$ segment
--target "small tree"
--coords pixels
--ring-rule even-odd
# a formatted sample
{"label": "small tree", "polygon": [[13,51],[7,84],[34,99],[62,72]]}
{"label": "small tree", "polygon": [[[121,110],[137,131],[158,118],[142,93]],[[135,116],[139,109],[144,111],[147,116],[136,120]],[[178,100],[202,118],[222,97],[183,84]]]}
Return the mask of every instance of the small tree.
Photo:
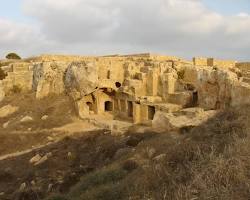
{"label": "small tree", "polygon": [[6,55],[6,59],[18,59],[18,60],[22,58],[17,54],[15,53],[10,53]]}

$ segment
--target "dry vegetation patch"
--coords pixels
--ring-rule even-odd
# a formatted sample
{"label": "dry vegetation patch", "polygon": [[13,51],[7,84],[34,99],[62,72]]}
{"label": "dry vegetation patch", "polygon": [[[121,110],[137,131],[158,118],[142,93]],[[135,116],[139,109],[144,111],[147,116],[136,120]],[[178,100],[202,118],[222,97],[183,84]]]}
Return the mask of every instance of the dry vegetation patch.
{"label": "dry vegetation patch", "polygon": [[[174,138],[170,133],[163,134],[147,133],[142,134],[130,133],[124,136],[113,137],[105,131],[98,131],[82,138],[67,138],[61,142],[40,150],[40,154],[51,152],[53,156],[46,162],[37,168],[29,165],[28,160],[38,152],[0,162],[0,171],[5,173],[0,175],[4,181],[0,182],[0,187],[6,187],[6,179],[12,187],[12,191],[5,188],[10,196],[24,182],[28,183],[26,198],[33,197],[34,190],[42,196],[36,199],[59,200],[95,200],[128,199],[135,200],[148,199],[157,200],[161,199],[172,200],[208,199],[243,200],[249,199],[250,193],[250,139],[249,135],[250,121],[250,107],[246,106],[225,111],[200,126],[192,129],[187,133]],[[42,190],[37,191],[30,183],[33,179]],[[48,191],[49,184],[53,184],[52,190]],[[15,196],[17,200],[21,200],[20,196]],[[14,165],[19,162],[19,168]],[[4,171],[7,167],[12,170]],[[19,182],[12,182],[18,178]]]}

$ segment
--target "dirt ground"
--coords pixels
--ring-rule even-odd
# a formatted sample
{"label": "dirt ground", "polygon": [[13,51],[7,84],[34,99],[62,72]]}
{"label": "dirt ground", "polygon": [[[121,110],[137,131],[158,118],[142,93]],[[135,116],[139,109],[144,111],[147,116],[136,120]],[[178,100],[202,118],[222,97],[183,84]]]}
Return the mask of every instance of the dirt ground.
{"label": "dirt ground", "polygon": [[[16,94],[11,96],[6,97],[5,100],[0,103],[0,107],[7,105],[17,106],[20,110],[6,117],[0,119],[0,157],[9,154],[20,152],[45,145],[49,143],[57,141],[70,134],[76,132],[80,132],[93,130],[97,129],[94,126],[77,118],[75,114],[74,109],[70,100],[69,97],[63,95],[59,96],[51,96],[41,100],[35,100],[35,94]],[[29,116],[33,118],[33,120],[29,122],[21,123],[20,120],[25,116]],[[9,122],[8,126],[4,128],[2,124]],[[41,119],[45,114],[48,118],[45,120]]]}
{"label": "dirt ground", "polygon": [[[83,121],[76,117],[72,103],[67,96],[49,97],[42,100],[36,100],[34,94],[17,94],[19,95],[10,96],[0,103],[0,107],[7,105],[18,106],[19,110],[15,113],[5,118],[0,118],[0,200],[29,200],[42,199],[53,193],[66,193],[72,185],[76,184],[82,175],[102,167],[110,163],[118,149],[129,147],[126,143],[127,137],[112,137],[109,131],[98,128],[88,122]],[[31,158],[39,154],[41,156],[50,155],[47,161],[39,165],[35,166],[29,162]],[[31,116],[33,121],[22,123],[19,121],[25,116]],[[44,115],[48,115],[48,120],[40,120]],[[8,127],[2,127],[5,122],[9,122]],[[135,143],[138,143],[136,138]]]}
{"label": "dirt ground", "polygon": [[[132,137],[117,137],[111,136],[110,131],[105,130],[79,133],[65,138],[59,142],[35,150],[29,153],[0,161],[0,195],[0,200],[11,200],[15,199],[20,200],[27,200],[42,199],[51,194],[56,193],[67,193],[71,187],[77,183],[83,175],[107,165],[113,162],[115,154],[119,149],[130,148],[131,149],[141,141],[143,136],[131,138]],[[51,154],[47,161],[37,166],[35,166],[29,162],[31,158],[38,154],[43,156],[49,153]],[[25,183],[26,186],[24,191],[20,192],[20,186]]]}
{"label": "dirt ground", "polygon": [[[63,95],[59,96],[51,96],[41,100],[36,100],[34,94],[16,94],[7,97],[0,103],[0,107],[7,105],[17,106],[20,110],[6,117],[0,119],[0,181],[0,199],[6,199],[11,194],[17,190],[22,181],[26,182],[26,176],[34,170],[30,168],[28,160],[39,151],[42,156],[46,148],[47,151],[51,151],[55,154],[59,160],[68,153],[63,152],[69,150],[63,147],[71,142],[68,141],[58,142],[66,137],[75,133],[79,133],[79,137],[83,135],[86,131],[97,130],[94,126],[88,123],[78,119],[75,115],[74,108],[69,98]],[[29,116],[33,118],[33,120],[29,122],[21,123],[20,120],[25,116]],[[40,176],[48,176],[46,170],[41,172]],[[61,152],[63,153],[57,156],[53,148],[58,149],[56,152]],[[54,160],[55,164],[60,168],[60,162]],[[49,116],[47,120],[40,119],[45,115]],[[10,124],[6,127],[2,127],[5,122]],[[12,195],[9,199],[13,199]]]}

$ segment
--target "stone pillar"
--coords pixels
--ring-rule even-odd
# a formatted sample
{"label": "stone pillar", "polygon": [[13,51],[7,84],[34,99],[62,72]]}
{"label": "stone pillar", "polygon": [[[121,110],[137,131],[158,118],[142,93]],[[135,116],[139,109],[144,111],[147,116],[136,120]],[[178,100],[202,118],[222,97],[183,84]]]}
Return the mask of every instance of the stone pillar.
{"label": "stone pillar", "polygon": [[158,80],[158,74],[153,71],[154,70],[149,70],[147,77],[147,95],[150,96],[157,96]]}
{"label": "stone pillar", "polygon": [[141,111],[141,105],[136,103],[133,103],[133,121],[136,125],[137,124],[141,123],[141,113],[140,115]]}
{"label": "stone pillar", "polygon": [[148,106],[146,105],[141,105],[140,109],[141,109],[140,115],[141,121],[141,122],[145,122],[148,121]]}
{"label": "stone pillar", "polygon": [[175,92],[176,83],[177,81],[175,77],[175,74],[171,73],[167,73],[162,75],[162,96],[164,100],[167,100],[168,99],[168,95],[170,94],[174,94]]}

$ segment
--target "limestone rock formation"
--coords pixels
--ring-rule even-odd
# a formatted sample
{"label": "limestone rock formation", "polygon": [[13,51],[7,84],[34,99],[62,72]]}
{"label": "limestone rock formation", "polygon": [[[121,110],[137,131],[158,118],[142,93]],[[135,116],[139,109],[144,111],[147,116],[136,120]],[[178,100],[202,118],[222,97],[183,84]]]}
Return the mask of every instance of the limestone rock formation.
{"label": "limestone rock formation", "polygon": [[183,81],[187,84],[192,85],[197,91],[199,98],[199,106],[208,109],[215,109],[224,108],[230,106],[232,98],[232,91],[233,85],[237,84],[238,80],[237,74],[227,70],[221,69],[217,69],[204,67],[197,67],[189,66],[184,68],[183,67],[184,72],[184,76]]}
{"label": "limestone rock formation", "polygon": [[72,95],[73,97],[77,98],[82,97],[91,93],[95,91],[98,87],[98,67],[93,64],[94,63],[76,62],[72,62],[67,69],[65,76],[65,85],[68,93]]}
{"label": "limestone rock formation", "polygon": [[36,90],[36,96],[39,100],[40,99],[49,95],[50,94],[59,94],[63,93],[65,89],[64,84],[64,77],[65,71],[67,67],[67,63],[61,62],[43,62],[45,63],[41,63],[34,66],[34,72],[33,89]]}
{"label": "limestone rock formation", "polygon": [[[219,60],[211,58],[195,58],[191,61],[169,56],[162,56],[151,54],[138,54],[134,55],[122,55],[98,57],[65,56],[47,55],[25,59],[18,61],[0,61],[2,68],[7,74],[4,80],[0,80],[0,100],[10,93],[17,84],[21,87],[22,91],[27,91],[36,92],[36,97],[40,99],[52,94],[56,95],[65,92],[71,97],[77,113],[80,118],[93,121],[100,117],[99,124],[103,124],[103,121],[114,121],[114,127],[108,123],[104,123],[104,125],[116,132],[124,132],[130,124],[139,124],[156,127],[161,127],[166,130],[175,130],[185,126],[195,126],[208,118],[213,111],[244,104],[249,104],[250,88],[250,63],[240,63],[228,60]],[[205,110],[202,112],[198,111],[201,109]],[[196,111],[190,111],[195,108]]]}
{"label": "limestone rock formation", "polygon": [[205,122],[210,118],[214,116],[218,112],[214,111],[204,111],[203,109],[197,108],[192,108],[190,109],[185,109],[178,112],[172,113],[157,112],[152,122],[152,125],[154,130],[159,132],[170,131],[177,131],[183,128],[187,128],[188,129],[199,125]]}

